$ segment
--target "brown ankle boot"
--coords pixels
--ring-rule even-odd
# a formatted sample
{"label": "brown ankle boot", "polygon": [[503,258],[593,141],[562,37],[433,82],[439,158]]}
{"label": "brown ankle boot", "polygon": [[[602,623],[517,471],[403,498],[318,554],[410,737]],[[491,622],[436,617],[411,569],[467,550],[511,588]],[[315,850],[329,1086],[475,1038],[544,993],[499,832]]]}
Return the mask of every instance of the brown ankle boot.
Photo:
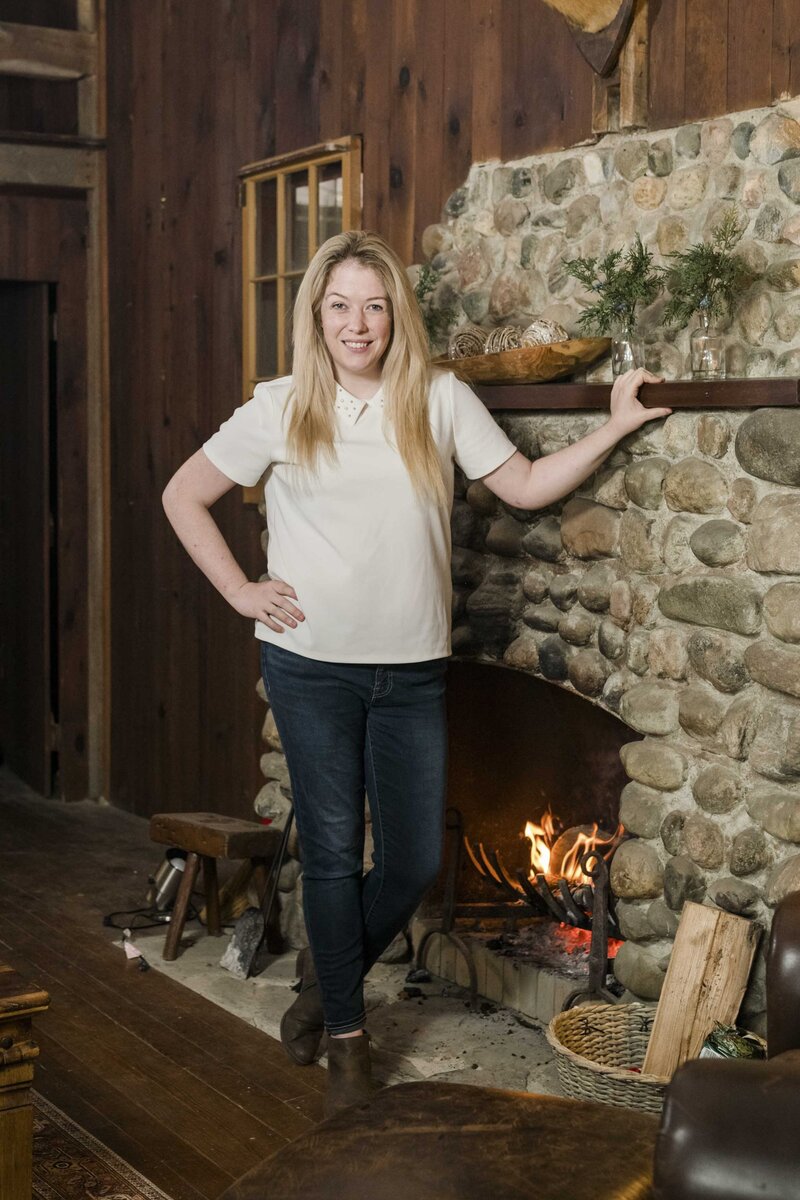
{"label": "brown ankle boot", "polygon": [[324,1102],[324,1116],[329,1117],[341,1109],[354,1105],[368,1103],[375,1089],[371,1076],[369,1036],[364,1033],[359,1036],[349,1037],[329,1037],[327,1050],[328,1058],[328,1082]]}
{"label": "brown ankle boot", "polygon": [[324,1018],[321,997],[310,948],[299,951],[296,969],[301,978],[300,993],[284,1014],[280,1024],[281,1043],[291,1060],[299,1065],[310,1065],[318,1055],[324,1030]]}

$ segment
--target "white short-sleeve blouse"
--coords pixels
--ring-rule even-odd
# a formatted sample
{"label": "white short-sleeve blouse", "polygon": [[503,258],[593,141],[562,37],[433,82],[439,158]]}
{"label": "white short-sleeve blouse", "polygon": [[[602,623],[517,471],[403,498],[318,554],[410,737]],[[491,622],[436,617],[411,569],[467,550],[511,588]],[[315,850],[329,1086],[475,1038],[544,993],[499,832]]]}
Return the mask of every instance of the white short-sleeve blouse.
{"label": "white short-sleeve blouse", "polygon": [[[252,487],[265,474],[269,577],[291,584],[306,620],[280,634],[257,621],[255,636],[307,657],[332,662],[388,664],[418,662],[450,654],[450,510],[418,497],[384,420],[382,392],[363,402],[338,386],[336,396],[335,462],[320,456],[317,472],[310,475],[289,458],[285,435],[291,376],[257,385],[252,399],[238,409],[203,446],[205,454],[233,482]],[[452,498],[454,461],[471,480],[490,474],[513,454],[516,448],[472,391],[449,371],[433,372],[429,393],[430,421],[448,496]]]}

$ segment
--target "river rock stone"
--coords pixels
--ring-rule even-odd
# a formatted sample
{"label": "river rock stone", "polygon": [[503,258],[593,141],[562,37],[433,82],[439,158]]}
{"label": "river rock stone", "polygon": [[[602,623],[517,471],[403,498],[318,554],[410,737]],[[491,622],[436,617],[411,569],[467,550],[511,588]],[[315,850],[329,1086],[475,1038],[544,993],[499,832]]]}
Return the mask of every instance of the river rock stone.
{"label": "river rock stone", "polygon": [[671,414],[663,423],[664,439],[664,448],[671,457],[685,457],[692,452],[696,444],[696,429],[697,419],[694,413],[687,411],[679,411]]}
{"label": "river rock stone", "polygon": [[661,791],[673,791],[679,789],[687,776],[687,761],[681,752],[669,745],[646,737],[643,741],[624,744],[620,751],[620,758],[629,777],[635,781]]}
{"label": "river rock stone", "polygon": [[726,711],[726,704],[723,698],[709,688],[697,684],[684,689],[680,694],[679,711],[680,725],[689,735],[701,740],[711,737],[718,730]]}
{"label": "river rock stone", "polygon": [[539,571],[534,569],[526,572],[523,578],[522,583],[523,592],[526,598],[535,603],[539,603],[546,597],[548,590],[548,580],[546,576]]}
{"label": "river rock stone", "polygon": [[459,216],[466,210],[468,202],[468,193],[466,188],[462,187],[455,190],[449,197],[445,204],[444,209],[445,213],[451,217],[455,217]]}
{"label": "river rock stone", "polygon": [[777,782],[793,782],[800,778],[800,705],[792,701],[772,701],[764,706],[750,750],[750,765],[758,774]]}
{"label": "river rock stone", "polygon": [[738,124],[733,131],[731,138],[731,145],[733,150],[737,157],[743,160],[747,158],[750,152],[750,143],[755,131],[755,127],[752,122],[745,121]]}
{"label": "river rock stone", "polygon": [[673,732],[678,726],[678,697],[672,686],[660,681],[646,681],[635,686],[626,694],[621,703],[620,713],[624,721],[637,731],[645,734],[662,735]]}
{"label": "river rock stone", "polygon": [[609,613],[614,620],[624,626],[629,624],[632,613],[632,604],[633,600],[631,587],[627,580],[616,580],[611,586],[609,598]]}
{"label": "river rock stone", "polygon": [[451,517],[451,533],[453,546],[480,549],[483,540],[482,523],[472,508],[463,500],[455,499]]}
{"label": "river rock stone", "polygon": [[488,292],[482,289],[476,289],[462,294],[460,301],[461,305],[468,320],[481,326],[488,318],[490,298]]}
{"label": "river rock stone", "polygon": [[633,632],[629,638],[626,646],[625,659],[627,667],[638,676],[642,676],[647,673],[649,665],[649,634],[638,630]]}
{"label": "river rock stone", "polygon": [[717,519],[705,523],[695,530],[690,539],[690,547],[697,558],[707,565],[715,567],[728,565],[738,561],[743,556],[745,549],[744,539],[737,525],[725,519]]}
{"label": "river rock stone", "polygon": [[756,220],[753,231],[755,236],[760,240],[774,243],[780,240],[781,231],[785,217],[784,209],[773,203],[767,203],[761,209]]}
{"label": "river rock stone", "polygon": [[767,115],[758,125],[750,142],[750,152],[757,161],[768,166],[772,166],[780,162],[800,156],[800,123],[775,111]]}
{"label": "river rock stone", "polygon": [[745,419],[737,432],[735,450],[739,463],[748,474],[776,483],[800,487],[800,454],[796,453],[800,441],[800,411],[789,409],[767,408],[757,410]]}
{"label": "river rock stone", "polygon": [[793,855],[776,866],[767,879],[764,894],[764,900],[771,907],[775,907],[789,894],[800,890],[800,855]]}
{"label": "river rock stone", "polygon": [[765,573],[800,574],[800,495],[786,494],[771,494],[761,500],[754,511],[749,531],[747,561],[751,569]]}
{"label": "river rock stone", "polygon": [[712,742],[713,747],[733,759],[740,760],[747,758],[755,732],[759,709],[758,697],[754,689],[748,689],[737,697],[729,706]]}
{"label": "river rock stone", "polygon": [[533,175],[531,169],[526,167],[513,168],[511,180],[511,194],[516,197],[522,197],[528,195],[533,189]]}
{"label": "river rock stone", "polygon": [[455,547],[452,552],[451,559],[451,572],[454,585],[474,588],[481,582],[488,565],[487,560],[482,556],[470,550]]}
{"label": "river rock stone", "polygon": [[649,146],[647,142],[641,139],[632,139],[623,143],[616,152],[614,156],[614,165],[618,173],[630,182],[645,174],[649,165]]}
{"label": "river rock stone", "polygon": [[625,635],[622,629],[611,619],[605,619],[599,624],[598,635],[598,646],[602,654],[608,659],[617,660],[623,655],[625,648]]}
{"label": "river rock stone", "polygon": [[783,791],[760,789],[753,793],[747,805],[749,814],[767,832],[780,839],[795,843],[800,843],[800,795]]}
{"label": "river rock stone", "polygon": [[663,793],[632,781],[624,787],[621,794],[619,820],[626,830],[638,837],[651,839],[658,836],[664,813],[664,798]]}
{"label": "river rock stone", "polygon": [[660,592],[659,584],[653,580],[642,577],[632,580],[632,617],[634,622],[645,628],[651,628],[658,621],[658,599]]}
{"label": "river rock stone", "polygon": [[687,901],[701,903],[706,893],[706,878],[696,863],[686,855],[679,855],[669,859],[664,871],[664,899],[668,907],[675,912],[680,912]]}
{"label": "river rock stone", "polygon": [[545,174],[542,186],[543,191],[546,197],[551,203],[558,204],[565,198],[574,187],[582,172],[579,160],[572,158],[562,161]]}
{"label": "river rock stone", "polygon": [[496,229],[501,235],[508,236],[524,222],[530,213],[528,207],[522,200],[506,195],[494,209],[494,224]]}
{"label": "river rock stone", "polygon": [[654,533],[655,521],[636,509],[632,508],[622,514],[619,529],[619,552],[623,562],[630,570],[644,574],[663,573],[664,563],[658,540]]}
{"label": "river rock stone", "polygon": [[667,183],[665,179],[656,177],[640,176],[633,184],[631,191],[631,199],[638,208],[647,211],[654,210],[662,204],[667,190]]}
{"label": "river rock stone", "polygon": [[486,536],[486,546],[489,551],[502,556],[513,557],[519,556],[522,552],[522,542],[525,531],[524,526],[512,516],[503,516],[494,522],[490,527]]}
{"label": "river rock stone", "polygon": [[498,502],[497,498],[481,480],[477,480],[469,484],[466,491],[466,501],[470,508],[480,515],[491,516],[496,512]]}
{"label": "river rock stone", "polygon": [[726,117],[707,122],[701,125],[701,146],[706,157],[712,161],[719,162],[726,157],[729,150],[733,127],[731,120]]}
{"label": "river rock stone", "polygon": [[614,975],[620,984],[634,995],[645,1000],[657,1000],[661,993],[666,972],[666,965],[633,941],[625,941],[620,948],[613,962]]}
{"label": "river rock stone", "polygon": [[702,576],[681,580],[661,590],[658,599],[660,609],[666,617],[743,634],[757,633],[761,627],[761,595],[756,586],[745,579],[725,576]]}
{"label": "river rock stone", "polygon": [[679,574],[685,570],[690,569],[696,565],[696,559],[690,545],[691,537],[697,527],[696,519],[682,514],[673,518],[668,524],[664,533],[663,555],[665,566],[674,574]]}
{"label": "river rock stone", "polygon": [[695,166],[683,168],[675,171],[671,177],[668,193],[668,203],[673,210],[681,211],[695,208],[704,197],[708,183],[709,169],[704,163]]}
{"label": "river rock stone", "polygon": [[656,240],[659,251],[663,257],[673,253],[683,251],[688,246],[689,236],[686,224],[682,219],[676,216],[666,216],[659,221],[656,233]]}
{"label": "river rock stone", "polygon": [[579,581],[579,577],[571,572],[563,575],[554,576],[550,582],[550,597],[554,605],[563,611],[570,609],[575,603]]}
{"label": "river rock stone", "polygon": [[647,910],[647,916],[648,922],[654,934],[660,938],[674,939],[679,923],[678,918],[674,912],[669,908],[664,899],[660,898],[652,901]]}
{"label": "river rock stone", "polygon": [[549,600],[541,603],[528,605],[523,609],[522,618],[526,625],[534,629],[547,632],[556,632],[562,615]]}
{"label": "river rock stone", "polygon": [[784,582],[773,585],[764,598],[764,613],[767,627],[774,636],[785,642],[794,643],[800,642],[800,583]]}
{"label": "river rock stone", "polygon": [[793,258],[774,263],[767,269],[766,278],[770,287],[779,292],[785,293],[795,291],[800,284],[800,258]]}
{"label": "river rock stone", "polygon": [[522,546],[526,553],[534,557],[549,562],[557,562],[564,559],[565,553],[561,538],[561,527],[558,518],[554,516],[547,516],[538,522],[525,536],[522,541]]}
{"label": "river rock stone", "polygon": [[598,472],[592,490],[592,498],[598,503],[621,511],[627,508],[628,500],[624,485],[624,470],[621,466]]}
{"label": "river rock stone", "polygon": [[750,524],[753,512],[758,502],[758,494],[756,486],[751,479],[740,478],[733,481],[727,503],[728,510],[735,519],[745,524]]}
{"label": "river rock stone", "polygon": [[624,899],[639,899],[650,898],[661,895],[663,888],[664,870],[656,851],[649,845],[639,839],[632,839],[622,843],[617,849],[613,857],[610,874],[611,888],[615,895]]}
{"label": "river rock stone", "polygon": [[618,552],[620,514],[616,510],[597,504],[592,501],[576,498],[567,502],[564,507],[561,520],[561,535],[563,546],[576,557],[586,559],[615,556]]}
{"label": "river rock stone", "polygon": [[577,691],[584,695],[591,696],[596,696],[602,693],[605,683],[611,671],[610,665],[598,650],[591,649],[584,649],[577,652],[570,658],[568,666],[568,678]]}
{"label": "river rock stone", "polygon": [[694,814],[687,817],[683,832],[686,855],[700,866],[712,870],[718,869],[724,861],[724,840],[721,830],[711,819],[698,814]]}
{"label": "river rock stone", "polygon": [[762,870],[769,864],[771,856],[763,830],[755,828],[749,828],[740,832],[734,837],[731,848],[730,865],[730,870],[733,875],[739,877],[750,875]]}
{"label": "river rock stone", "polygon": [[603,563],[596,563],[585,572],[578,584],[577,593],[578,599],[585,608],[593,612],[604,612],[608,610],[611,590],[616,577],[613,568]]}
{"label": "river rock stone", "polygon": [[683,831],[687,814],[679,810],[671,810],[663,820],[660,829],[660,835],[663,845],[670,855],[681,855],[683,848]]}
{"label": "river rock stone", "polygon": [[578,198],[570,204],[566,214],[565,234],[569,239],[583,236],[596,228],[600,221],[600,204],[598,196],[588,194]]}
{"label": "river rock stone", "polygon": [[597,627],[597,619],[581,608],[575,607],[561,618],[558,625],[558,631],[562,639],[574,646],[584,646],[591,642]]}
{"label": "river rock stone", "polygon": [[701,133],[700,126],[696,124],[683,125],[678,129],[675,138],[675,147],[679,156],[686,158],[696,158],[700,151],[701,145]]}
{"label": "river rock stone", "polygon": [[670,466],[669,460],[661,457],[654,457],[640,460],[628,466],[625,471],[625,491],[632,502],[642,508],[656,510],[662,505],[664,478]]}
{"label": "river rock stone", "polygon": [[673,169],[673,153],[672,144],[669,138],[662,138],[650,145],[648,155],[648,166],[651,173],[658,178],[669,176]]}
{"label": "river rock stone", "polygon": [[474,634],[488,650],[501,654],[510,641],[516,614],[515,597],[507,585],[487,577],[471,594],[465,603],[470,626]]}
{"label": "river rock stone", "polygon": [[523,633],[513,641],[504,652],[503,661],[509,666],[528,671],[536,671],[539,666],[539,655],[537,643],[532,636]]}
{"label": "river rock stone", "polygon": [[716,466],[701,459],[689,457],[676,464],[667,471],[664,482],[664,492],[667,504],[672,510],[699,513],[715,513],[721,511],[727,499],[728,490],[725,478]]}
{"label": "river rock stone", "polygon": [[743,653],[738,644],[729,637],[711,632],[699,631],[691,635],[687,647],[690,661],[696,672],[721,692],[735,693],[741,690],[751,679],[744,662]]}
{"label": "river rock stone", "polygon": [[739,776],[728,768],[714,764],[700,771],[692,786],[693,795],[698,805],[707,812],[719,815],[732,811],[744,799],[745,787]]}
{"label": "river rock stone", "polygon": [[678,680],[685,679],[688,662],[688,656],[685,633],[675,628],[661,628],[654,630],[650,637],[648,651],[648,663],[651,674],[657,677]]}
{"label": "river rock stone", "polygon": [[771,641],[764,640],[751,644],[744,652],[744,662],[752,678],[767,688],[800,698],[800,651],[781,646]]}
{"label": "river rock stone", "polygon": [[759,894],[758,889],[744,880],[729,876],[717,880],[711,885],[710,894],[712,899],[716,905],[726,911],[743,916],[751,915],[758,910]]}
{"label": "river rock stone", "polygon": [[778,183],[781,189],[788,198],[796,204],[800,204],[800,162],[792,160],[781,164],[778,173]]}
{"label": "river rock stone", "polygon": [[635,680],[635,676],[623,668],[611,673],[606,681],[601,698],[604,705],[611,712],[618,713],[622,697]]}
{"label": "river rock stone", "polygon": [[701,453],[718,459],[724,456],[730,443],[731,431],[728,422],[722,417],[716,415],[704,414],[699,417],[697,424],[697,445]]}
{"label": "river rock stone", "polygon": [[615,906],[616,915],[622,936],[627,940],[638,942],[652,940],[654,935],[645,910],[639,903],[618,900]]}
{"label": "river rock stone", "polygon": [[771,299],[766,291],[758,291],[745,298],[739,306],[738,315],[739,326],[746,341],[753,346],[760,346],[771,324],[773,312]]}
{"label": "river rock stone", "polygon": [[554,635],[544,639],[539,647],[539,668],[541,673],[545,678],[557,681],[562,681],[567,678],[569,662],[572,652],[558,636]]}

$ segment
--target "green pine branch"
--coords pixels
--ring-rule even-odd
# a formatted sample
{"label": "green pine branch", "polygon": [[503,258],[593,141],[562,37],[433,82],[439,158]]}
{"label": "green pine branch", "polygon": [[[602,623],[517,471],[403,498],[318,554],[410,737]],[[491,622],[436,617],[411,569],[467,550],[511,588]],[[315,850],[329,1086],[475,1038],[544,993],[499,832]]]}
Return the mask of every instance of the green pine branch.
{"label": "green pine branch", "polygon": [[755,277],[742,258],[732,252],[745,230],[746,223],[741,223],[735,210],[731,209],[713,229],[710,239],[668,255],[669,264],[661,270],[670,295],[662,317],[666,325],[687,326],[695,312],[705,313],[710,321],[721,318],[732,311],[738,298]]}
{"label": "green pine branch", "polygon": [[576,279],[589,291],[597,294],[598,298],[594,304],[588,305],[578,319],[578,323],[584,331],[606,335],[619,327],[634,328],[639,307],[646,307],[654,301],[663,289],[662,273],[653,264],[652,252],[645,247],[637,233],[634,243],[624,251],[614,250],[601,257],[579,257],[564,263],[567,273]]}

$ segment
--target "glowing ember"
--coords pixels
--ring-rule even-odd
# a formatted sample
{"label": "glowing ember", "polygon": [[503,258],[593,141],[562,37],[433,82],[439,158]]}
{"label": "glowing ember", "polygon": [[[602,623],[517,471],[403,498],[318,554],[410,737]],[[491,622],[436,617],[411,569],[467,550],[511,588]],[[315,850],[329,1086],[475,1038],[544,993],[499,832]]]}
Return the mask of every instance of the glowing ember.
{"label": "glowing ember", "polygon": [[595,850],[607,859],[619,843],[624,833],[624,828],[620,825],[612,835],[604,831],[597,825],[576,827],[557,836],[555,819],[549,807],[541,819],[541,824],[527,821],[524,836],[531,841],[531,861],[530,878],[534,878],[538,873],[548,877],[552,875],[563,878],[568,884],[579,885],[590,883],[590,879],[581,869],[580,860],[588,850]]}

